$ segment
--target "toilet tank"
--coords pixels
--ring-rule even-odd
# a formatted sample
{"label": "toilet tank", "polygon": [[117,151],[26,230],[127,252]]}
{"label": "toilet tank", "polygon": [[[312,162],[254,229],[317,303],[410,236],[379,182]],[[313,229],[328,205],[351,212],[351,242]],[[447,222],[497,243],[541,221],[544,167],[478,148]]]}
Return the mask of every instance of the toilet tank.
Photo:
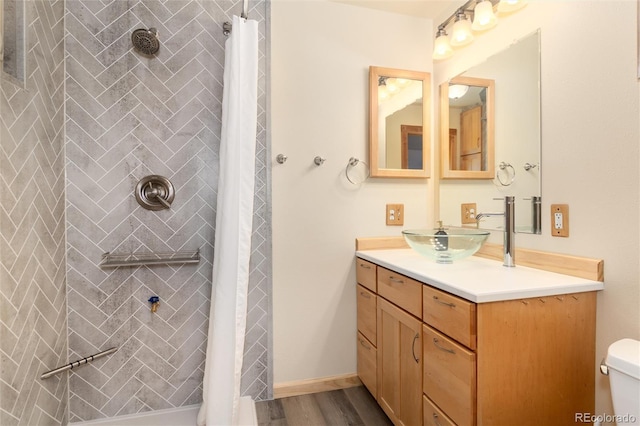
{"label": "toilet tank", "polygon": [[629,339],[622,339],[610,345],[608,351],[605,363],[608,368],[613,406],[616,420],[618,424],[633,425],[640,425],[640,341]]}

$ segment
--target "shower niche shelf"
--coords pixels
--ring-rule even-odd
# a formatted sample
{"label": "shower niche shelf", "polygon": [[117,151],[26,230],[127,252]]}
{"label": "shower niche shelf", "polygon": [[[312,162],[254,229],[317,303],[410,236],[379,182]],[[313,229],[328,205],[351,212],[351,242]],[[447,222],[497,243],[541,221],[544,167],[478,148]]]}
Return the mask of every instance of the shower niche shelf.
{"label": "shower niche shelf", "polygon": [[125,267],[176,264],[194,264],[199,263],[200,259],[199,249],[194,251],[182,251],[167,253],[142,253],[114,254],[109,252],[102,254],[102,259],[99,265],[102,268]]}

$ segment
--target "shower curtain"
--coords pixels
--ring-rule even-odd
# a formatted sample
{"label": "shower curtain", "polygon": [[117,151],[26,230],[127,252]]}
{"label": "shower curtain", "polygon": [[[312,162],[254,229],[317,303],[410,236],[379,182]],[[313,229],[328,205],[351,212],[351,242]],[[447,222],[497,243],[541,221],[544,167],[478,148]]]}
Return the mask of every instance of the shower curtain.
{"label": "shower curtain", "polygon": [[240,398],[240,385],[246,324],[248,282],[249,278],[253,211],[257,109],[258,41],[258,22],[233,16],[232,31],[225,45],[224,81],[222,111],[222,126],[216,220],[215,248],[213,263],[212,298],[203,389],[203,403],[200,409],[197,422],[198,426],[227,425],[238,425]]}

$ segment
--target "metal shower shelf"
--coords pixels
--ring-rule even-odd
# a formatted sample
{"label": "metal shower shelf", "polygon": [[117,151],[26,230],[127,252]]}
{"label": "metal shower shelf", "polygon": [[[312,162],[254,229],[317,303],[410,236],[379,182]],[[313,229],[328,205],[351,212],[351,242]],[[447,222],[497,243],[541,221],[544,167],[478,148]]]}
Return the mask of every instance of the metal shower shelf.
{"label": "metal shower shelf", "polygon": [[103,268],[130,266],[160,265],[175,264],[192,264],[199,263],[200,259],[199,249],[195,251],[182,251],[167,253],[140,253],[118,254],[113,254],[109,252],[103,254],[99,266]]}

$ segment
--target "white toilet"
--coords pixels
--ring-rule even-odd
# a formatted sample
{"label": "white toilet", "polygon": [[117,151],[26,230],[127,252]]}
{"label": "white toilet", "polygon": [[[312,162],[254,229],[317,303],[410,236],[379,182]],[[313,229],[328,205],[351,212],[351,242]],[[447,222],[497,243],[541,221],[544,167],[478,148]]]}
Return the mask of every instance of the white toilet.
{"label": "white toilet", "polygon": [[609,346],[607,356],[605,362],[608,372],[612,397],[614,412],[613,420],[620,425],[640,425],[640,341],[629,339],[623,339],[613,343]]}

